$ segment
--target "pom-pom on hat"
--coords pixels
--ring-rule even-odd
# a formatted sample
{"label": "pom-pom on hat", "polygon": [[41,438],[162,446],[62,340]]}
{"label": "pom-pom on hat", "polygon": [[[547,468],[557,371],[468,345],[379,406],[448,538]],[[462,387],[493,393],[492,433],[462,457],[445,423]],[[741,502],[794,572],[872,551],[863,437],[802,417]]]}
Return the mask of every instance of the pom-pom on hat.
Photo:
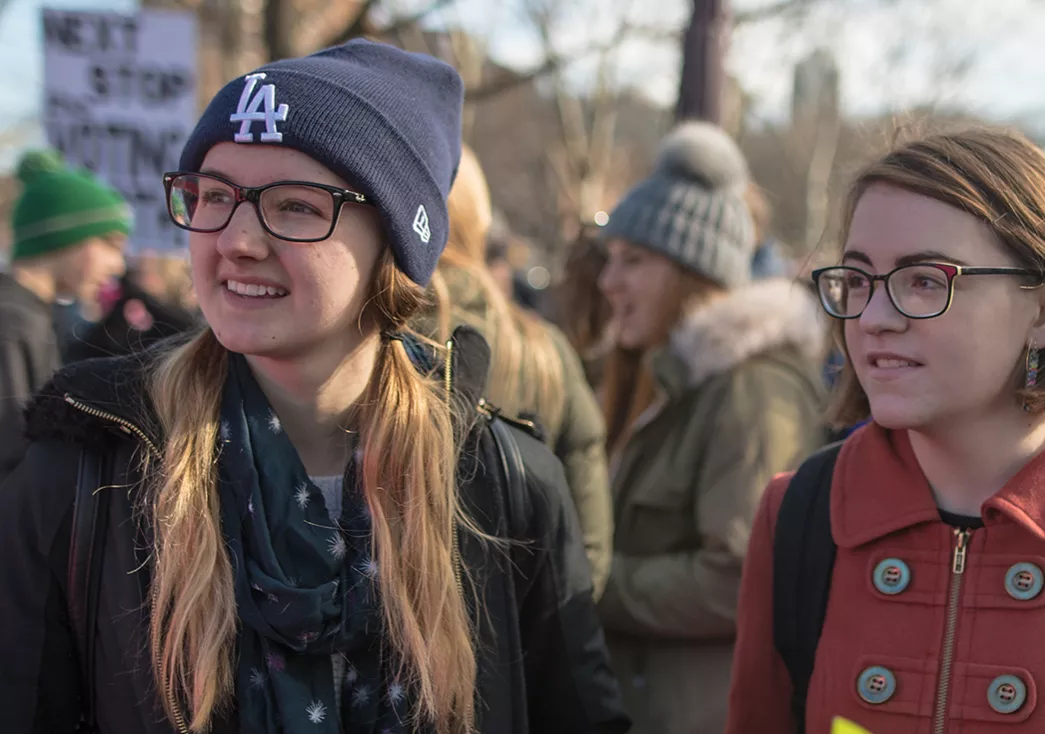
{"label": "pom-pom on hat", "polygon": [[12,261],[34,257],[77,245],[93,237],[102,237],[116,233],[131,234],[133,217],[130,207],[120,193],[97,179],[87,171],[75,171],[66,167],[59,153],[53,149],[27,152],[17,167],[17,176],[22,184],[22,191],[12,217],[13,234]]}
{"label": "pom-pom on hat", "polygon": [[378,206],[397,265],[415,283],[426,286],[447,241],[448,225],[446,202],[460,158],[463,84],[454,68],[430,56],[406,52],[388,45],[356,39],[306,57],[273,62],[229,83],[212,100],[185,146],[179,163],[182,171],[199,171],[208,150],[221,142],[283,146],[305,153],[357,188]]}
{"label": "pom-pom on hat", "polygon": [[670,258],[684,267],[727,288],[738,286],[748,281],[754,248],[754,226],[744,196],[749,180],[748,167],[737,145],[722,129],[709,123],[692,121],[679,125],[662,142],[653,173],[629,191],[612,212],[600,235],[603,240],[619,238],[650,249]]}
{"label": "pom-pom on hat", "polygon": [[28,151],[20,161],[15,175],[24,185],[40,174],[57,172],[63,170],[66,166],[60,153],[53,149]]}

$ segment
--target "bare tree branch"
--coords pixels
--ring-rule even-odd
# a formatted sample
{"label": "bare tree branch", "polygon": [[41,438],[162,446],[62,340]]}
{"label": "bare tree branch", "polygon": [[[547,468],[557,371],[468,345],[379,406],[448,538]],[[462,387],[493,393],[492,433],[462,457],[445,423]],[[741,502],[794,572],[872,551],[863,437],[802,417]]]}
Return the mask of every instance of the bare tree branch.
{"label": "bare tree branch", "polygon": [[[556,49],[553,37],[556,28],[564,19],[555,12],[561,10],[561,5],[553,3],[545,6],[531,7],[530,20],[541,42],[543,55],[547,60],[560,59],[551,72],[551,83],[558,130],[546,155],[561,197],[557,208],[562,222],[583,220],[593,215],[602,202],[608,175],[614,158],[613,149],[616,128],[618,97],[614,91],[614,53],[627,41],[646,33],[649,29],[637,27],[627,20],[631,15],[630,8],[622,8],[612,36],[591,48],[572,52],[562,52]],[[560,72],[565,65],[595,55],[595,82],[590,94],[580,97],[569,88],[566,75]],[[633,5],[636,0],[624,0]]]}
{"label": "bare tree branch", "polygon": [[346,42],[352,38],[370,34],[378,36],[394,36],[418,24],[431,14],[451,4],[454,0],[433,0],[424,8],[414,13],[393,20],[389,25],[379,28],[370,28],[370,15],[381,0],[366,0],[363,7],[353,23],[328,37],[323,46],[331,46]]}
{"label": "bare tree branch", "polygon": [[584,217],[594,214],[604,194],[606,179],[605,173],[610,170],[614,157],[617,124],[618,98],[616,94],[611,93],[613,82],[612,75],[613,69],[610,52],[606,52],[600,62],[593,103],[591,141],[589,148],[590,167],[592,171],[603,172],[593,178],[583,197],[584,205],[580,213]]}
{"label": "bare tree branch", "polygon": [[507,70],[480,86],[466,91],[466,98],[473,102],[483,101],[556,72],[568,65],[592,55],[600,55],[616,50],[624,40],[634,40],[676,42],[683,31],[679,29],[670,29],[658,27],[627,26],[608,42],[600,43],[570,54],[547,53],[544,60],[537,66],[521,72]]}
{"label": "bare tree branch", "polygon": [[378,30],[379,35],[385,35],[394,34],[410,27],[419,25],[425,18],[433,13],[438,11],[451,4],[455,0],[433,0],[426,8],[409,15],[394,20],[387,26]]}
{"label": "bare tree branch", "polygon": [[419,26],[415,25],[405,25],[407,26],[397,27],[392,31],[382,34],[388,39],[392,40],[396,45],[404,50],[409,51],[438,56],[432,49],[427,36]]}
{"label": "bare tree branch", "polygon": [[377,0],[343,0],[334,4],[326,0],[309,0],[307,5],[302,4],[302,0],[297,0],[299,12],[296,35],[296,45],[302,53],[312,52],[330,45],[331,29],[348,29],[354,27],[363,30],[355,36],[366,35],[369,31],[369,22],[370,8]]}
{"label": "bare tree branch", "polygon": [[369,32],[370,14],[376,7],[381,0],[365,0],[362,8],[351,24],[335,33],[330,35],[322,42],[321,47],[327,47],[337,45],[345,42],[353,38],[367,34]]}
{"label": "bare tree branch", "polygon": [[548,58],[539,66],[521,73],[509,71],[504,71],[495,78],[474,89],[466,90],[466,99],[471,102],[479,102],[493,97],[541,78],[555,71],[571,60],[557,56]]}
{"label": "bare tree branch", "polygon": [[[458,71],[466,88],[478,86],[482,82],[488,56],[486,46],[474,36],[465,32],[457,31],[449,31],[449,48],[453,58],[453,64]],[[462,112],[462,134],[465,141],[470,139],[475,117],[476,108],[474,104],[470,103],[464,105]]]}
{"label": "bare tree branch", "polygon": [[[561,140],[565,154],[565,174],[575,185],[568,188],[577,190],[577,204],[582,204],[579,184],[584,181],[590,143],[590,139],[586,125],[584,110],[581,100],[567,90],[563,76],[556,74],[553,79],[555,106],[561,134]],[[552,29],[555,22],[555,5],[549,2],[548,5],[531,7],[530,18],[541,41],[545,58],[555,55]]]}
{"label": "bare tree branch", "polygon": [[567,170],[570,166],[569,155],[560,145],[558,150],[549,151],[544,157],[548,169],[553,175],[555,183],[554,189],[559,195],[568,199],[570,206],[575,210],[580,210],[580,203],[574,181]]}
{"label": "bare tree branch", "polygon": [[778,2],[750,10],[733,13],[733,25],[738,26],[805,12],[811,9],[811,7],[824,0],[779,0]]}

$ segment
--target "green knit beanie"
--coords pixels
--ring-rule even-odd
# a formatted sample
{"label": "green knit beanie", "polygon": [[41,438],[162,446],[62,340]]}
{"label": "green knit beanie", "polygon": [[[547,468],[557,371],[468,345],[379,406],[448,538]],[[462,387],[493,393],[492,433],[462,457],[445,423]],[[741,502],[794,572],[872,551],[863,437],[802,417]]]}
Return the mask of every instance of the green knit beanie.
{"label": "green knit beanie", "polygon": [[13,215],[14,242],[11,255],[12,260],[38,256],[76,245],[90,238],[119,233],[130,235],[134,218],[131,209],[121,194],[97,179],[87,171],[74,171],[65,166],[59,154],[54,151],[33,151],[24,156],[16,174],[24,186]]}

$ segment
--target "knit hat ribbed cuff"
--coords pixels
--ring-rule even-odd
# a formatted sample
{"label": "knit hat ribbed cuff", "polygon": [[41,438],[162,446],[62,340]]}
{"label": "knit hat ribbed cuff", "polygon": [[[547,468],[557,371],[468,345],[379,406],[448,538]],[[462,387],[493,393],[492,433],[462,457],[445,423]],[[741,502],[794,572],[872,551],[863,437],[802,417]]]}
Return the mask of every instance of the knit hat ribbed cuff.
{"label": "knit hat ribbed cuff", "polygon": [[619,238],[652,250],[667,257],[687,269],[728,288],[739,286],[749,281],[753,246],[753,224],[745,203],[737,194],[724,190],[710,191],[690,181],[655,177],[642,182],[630,191],[614,210],[600,235],[604,240]]}

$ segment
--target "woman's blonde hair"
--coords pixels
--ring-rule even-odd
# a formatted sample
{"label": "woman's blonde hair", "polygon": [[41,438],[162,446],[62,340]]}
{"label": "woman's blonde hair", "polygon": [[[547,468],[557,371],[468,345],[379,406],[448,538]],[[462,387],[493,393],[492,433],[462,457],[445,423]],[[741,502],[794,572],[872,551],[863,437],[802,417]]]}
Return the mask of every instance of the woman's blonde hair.
{"label": "woman's blonde hair", "polygon": [[[851,185],[844,206],[840,242],[847,240],[854,212],[861,196],[874,184],[887,185],[937,200],[974,216],[984,222],[1002,246],[1023,267],[1045,272],[1045,153],[1019,132],[983,127],[936,133],[900,145],[862,170]],[[834,324],[834,336],[846,355],[830,414],[832,421],[841,426],[849,426],[870,417],[869,402],[851,367],[845,345],[843,321]],[[1045,387],[1040,379],[1037,387],[1020,389],[1018,397],[1036,412],[1045,410]]]}
{"label": "woman's blonde hair", "polygon": [[[512,302],[496,283],[486,265],[487,240],[492,220],[492,210],[488,186],[479,161],[471,149],[464,145],[458,174],[448,199],[450,226],[448,244],[440,260],[440,265],[460,269],[481,290],[487,304],[483,333],[492,348],[491,365],[486,398],[510,415],[533,412],[547,426],[557,426],[561,423],[565,393],[562,359],[545,322]],[[438,270],[433,280],[440,339],[446,340],[453,327],[452,315],[454,304],[443,273]]]}
{"label": "woman's blonde hair", "polygon": [[[383,340],[374,374],[354,414],[364,446],[359,480],[373,519],[372,551],[378,564],[385,633],[385,650],[400,668],[401,680],[418,691],[417,719],[431,722],[439,734],[453,734],[473,731],[476,670],[473,631],[455,562],[454,544],[458,525],[474,528],[465,516],[456,494],[457,442],[448,391],[439,380],[419,374],[400,340]],[[144,507],[155,533],[150,627],[154,673],[168,717],[177,724],[184,704],[188,712],[186,724],[192,732],[206,732],[214,716],[230,703],[234,693],[234,648],[238,622],[232,570],[221,529],[217,481],[219,406],[227,368],[227,353],[210,329],[165,356],[152,381],[151,393],[166,436],[162,466]],[[424,291],[396,270],[390,251],[386,251],[375,270],[367,307],[379,330],[400,329],[424,304]]]}

